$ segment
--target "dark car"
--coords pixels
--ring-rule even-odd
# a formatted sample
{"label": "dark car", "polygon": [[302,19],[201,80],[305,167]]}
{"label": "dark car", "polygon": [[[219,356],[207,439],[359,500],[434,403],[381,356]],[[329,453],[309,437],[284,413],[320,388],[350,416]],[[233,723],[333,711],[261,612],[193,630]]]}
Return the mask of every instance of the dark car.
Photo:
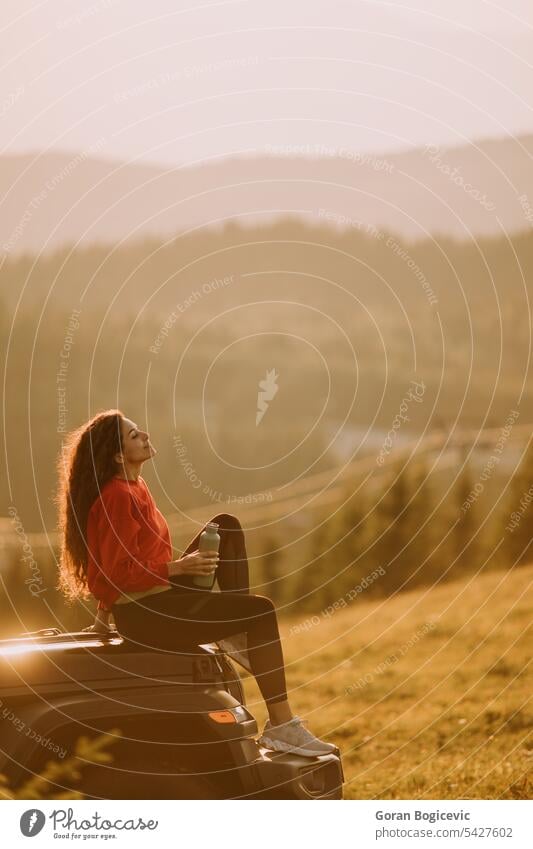
{"label": "dark car", "polygon": [[113,760],[107,764],[86,764],[79,783],[63,783],[48,790],[55,795],[70,789],[80,789],[87,798],[115,799],[268,798],[303,799],[342,799],[343,772],[339,752],[312,758],[266,750],[256,743],[257,722],[247,708],[241,681],[233,660],[220,644],[204,644],[181,654],[158,651],[137,650],[115,631],[104,635],[87,632],[66,633],[52,627],[0,642],[0,769],[14,789],[42,770],[47,761],[71,756],[79,736],[92,738],[116,728],[120,731],[108,750]]}

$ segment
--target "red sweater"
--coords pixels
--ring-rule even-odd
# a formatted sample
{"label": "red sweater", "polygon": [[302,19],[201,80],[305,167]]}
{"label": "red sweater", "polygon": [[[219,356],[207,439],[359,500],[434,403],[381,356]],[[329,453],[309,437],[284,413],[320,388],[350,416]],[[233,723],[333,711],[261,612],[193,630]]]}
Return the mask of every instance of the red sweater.
{"label": "red sweater", "polygon": [[98,608],[108,610],[123,592],[138,592],[169,583],[168,562],[174,559],[168,526],[159,510],[144,480],[140,477],[135,481],[115,477],[106,483],[90,509],[87,526],[88,564],[87,577],[89,590],[98,600]]}

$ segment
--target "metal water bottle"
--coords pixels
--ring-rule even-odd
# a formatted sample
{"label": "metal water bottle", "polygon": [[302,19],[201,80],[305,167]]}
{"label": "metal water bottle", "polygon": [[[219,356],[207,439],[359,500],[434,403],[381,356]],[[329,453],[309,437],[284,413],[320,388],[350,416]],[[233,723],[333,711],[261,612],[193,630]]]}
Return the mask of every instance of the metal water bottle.
{"label": "metal water bottle", "polygon": [[[219,524],[210,521],[200,536],[198,549],[200,552],[211,551],[219,551],[220,541],[220,536],[218,533]],[[193,575],[193,582],[196,587],[210,590],[214,585],[216,574],[216,570],[210,575]]]}

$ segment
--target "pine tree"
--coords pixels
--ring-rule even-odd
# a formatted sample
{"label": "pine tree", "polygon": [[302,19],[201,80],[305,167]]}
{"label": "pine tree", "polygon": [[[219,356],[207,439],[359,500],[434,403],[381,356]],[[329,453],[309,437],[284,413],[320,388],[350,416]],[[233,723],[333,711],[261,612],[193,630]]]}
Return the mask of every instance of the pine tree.
{"label": "pine tree", "polygon": [[408,513],[410,497],[410,484],[408,472],[404,468],[394,467],[384,492],[375,509],[375,516],[377,524],[378,537],[373,550],[375,563],[386,570],[387,575],[383,578],[382,583],[389,594],[400,589],[409,589],[408,581],[410,573],[409,561],[406,550],[410,537],[409,518]]}
{"label": "pine tree", "polygon": [[480,495],[476,490],[476,485],[468,465],[463,463],[462,469],[456,479],[452,490],[453,498],[453,510],[452,519],[455,523],[451,537],[452,541],[451,552],[453,564],[445,576],[447,580],[473,572],[479,566],[480,540],[476,535],[479,525],[479,507],[478,502]]}
{"label": "pine tree", "polygon": [[299,610],[318,612],[328,604],[332,596],[331,580],[332,574],[336,567],[337,554],[334,543],[338,540],[337,529],[338,518],[334,517],[318,523],[309,538],[307,549],[307,555],[304,566],[299,569],[297,574],[292,581],[292,596],[296,602]]}
{"label": "pine tree", "polygon": [[501,532],[504,537],[504,541],[502,545],[505,562],[510,567],[530,562],[533,558],[533,549],[532,545],[533,533],[533,441],[527,448],[509,487],[509,496],[506,503],[506,510],[503,516]]}
{"label": "pine tree", "polygon": [[438,525],[433,511],[434,501],[431,474],[427,460],[423,457],[417,459],[415,456],[407,472],[407,488],[409,496],[404,523],[404,533],[406,540],[406,547],[400,559],[404,576],[409,578],[409,588],[433,582],[439,572],[438,559],[435,552],[435,546],[437,542]]}
{"label": "pine tree", "polygon": [[360,584],[361,580],[370,574],[373,562],[369,552],[372,539],[371,530],[372,521],[364,497],[360,493],[352,501],[339,510],[336,523],[333,530],[335,535],[330,544],[334,545],[334,569],[329,570],[332,580],[328,594],[330,603],[345,596]]}

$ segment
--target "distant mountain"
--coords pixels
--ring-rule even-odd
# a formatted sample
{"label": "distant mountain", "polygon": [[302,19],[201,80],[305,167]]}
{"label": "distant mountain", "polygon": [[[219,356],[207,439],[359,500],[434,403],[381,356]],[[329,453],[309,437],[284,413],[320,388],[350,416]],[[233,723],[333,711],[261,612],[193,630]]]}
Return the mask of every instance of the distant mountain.
{"label": "distant mountain", "polygon": [[192,228],[219,226],[236,217],[241,224],[259,224],[287,214],[338,227],[349,227],[367,232],[389,230],[411,239],[439,233],[462,239],[519,230],[533,226],[533,135],[516,138],[483,141],[449,149],[429,147],[391,154],[359,154],[343,148],[297,151],[272,150],[268,155],[225,158],[199,166],[168,168],[100,159],[83,153],[42,153],[0,157],[0,252],[11,254],[54,250],[65,243],[117,242],[148,237],[164,238]]}

